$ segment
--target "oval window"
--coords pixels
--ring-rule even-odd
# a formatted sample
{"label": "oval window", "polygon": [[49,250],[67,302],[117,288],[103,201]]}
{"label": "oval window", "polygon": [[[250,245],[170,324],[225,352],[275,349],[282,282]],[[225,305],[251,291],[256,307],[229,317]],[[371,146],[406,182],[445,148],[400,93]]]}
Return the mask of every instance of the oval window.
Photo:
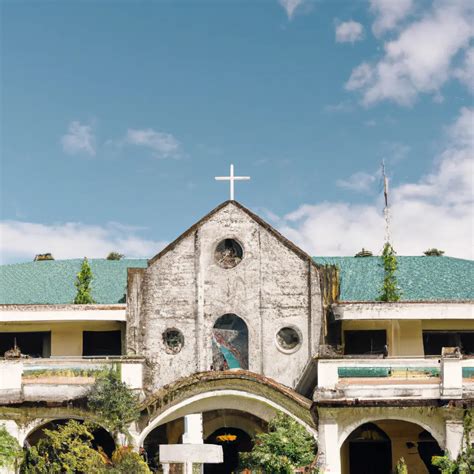
{"label": "oval window", "polygon": [[288,327],[284,327],[278,331],[277,336],[276,335],[278,345],[282,350],[287,351],[292,351],[296,349],[299,345],[301,341],[300,335],[294,328]]}
{"label": "oval window", "polygon": [[184,337],[181,331],[175,328],[171,328],[164,331],[162,336],[165,347],[166,352],[172,354],[176,354],[180,352],[184,344]]}
{"label": "oval window", "polygon": [[243,257],[243,250],[241,245],[234,239],[223,239],[217,246],[215,253],[215,259],[217,264],[223,268],[232,268],[239,264]]}

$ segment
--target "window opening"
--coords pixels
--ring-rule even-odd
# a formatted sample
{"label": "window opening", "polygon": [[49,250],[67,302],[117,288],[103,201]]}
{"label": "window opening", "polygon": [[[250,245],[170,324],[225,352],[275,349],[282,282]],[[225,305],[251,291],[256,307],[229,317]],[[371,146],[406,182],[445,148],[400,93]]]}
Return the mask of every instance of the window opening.
{"label": "window opening", "polygon": [[246,323],[235,314],[226,314],[218,318],[213,328],[212,337],[212,352],[213,360],[211,370],[241,369],[248,370],[248,329]]}
{"label": "window opening", "polygon": [[376,355],[380,354],[387,355],[387,339],[385,330],[348,330],[343,332],[345,341],[344,346],[344,355]]}
{"label": "window opening", "polygon": [[184,345],[184,337],[181,331],[175,328],[171,328],[166,330],[162,335],[165,346],[166,352],[170,354],[175,354],[179,353]]}
{"label": "window opening", "polygon": [[240,244],[234,239],[226,239],[221,241],[216,248],[215,255],[215,259],[218,265],[224,268],[232,268],[239,264],[243,257],[243,250]]}
{"label": "window opening", "polygon": [[441,355],[443,347],[459,347],[462,354],[469,355],[474,355],[474,331],[423,331],[423,342],[425,355]]}
{"label": "window opening", "polygon": [[31,357],[42,358],[49,358],[51,355],[51,332],[47,331],[41,332],[8,332],[0,333],[0,357],[4,356],[5,352],[9,351],[15,347],[15,340],[17,349],[18,348],[22,355],[27,355]]}
{"label": "window opening", "polygon": [[117,356],[122,354],[121,332],[119,329],[114,331],[83,331],[83,356]]}

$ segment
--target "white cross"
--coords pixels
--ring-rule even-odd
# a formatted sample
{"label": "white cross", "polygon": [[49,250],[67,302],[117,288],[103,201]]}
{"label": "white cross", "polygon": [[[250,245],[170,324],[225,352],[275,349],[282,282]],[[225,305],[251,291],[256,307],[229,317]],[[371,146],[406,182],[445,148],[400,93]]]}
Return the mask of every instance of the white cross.
{"label": "white cross", "polygon": [[215,177],[215,180],[230,181],[230,200],[234,200],[234,182],[237,181],[250,180],[250,177],[246,176],[234,176],[234,166],[232,163],[230,166],[230,176],[222,177]]}

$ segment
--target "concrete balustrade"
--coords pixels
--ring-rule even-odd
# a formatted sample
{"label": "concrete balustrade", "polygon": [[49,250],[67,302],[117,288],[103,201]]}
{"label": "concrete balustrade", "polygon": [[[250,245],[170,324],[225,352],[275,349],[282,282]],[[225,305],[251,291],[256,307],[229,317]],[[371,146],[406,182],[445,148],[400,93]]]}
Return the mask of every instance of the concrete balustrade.
{"label": "concrete balustrade", "polygon": [[461,399],[464,394],[474,390],[474,359],[463,359],[459,356],[447,356],[439,359],[421,358],[386,358],[382,359],[366,358],[357,359],[351,358],[318,360],[318,383],[314,399],[354,399],[396,398],[400,397],[411,398],[424,398]]}
{"label": "concrete balustrade", "polygon": [[14,403],[24,401],[54,401],[69,400],[86,395],[98,375],[108,370],[117,369],[121,379],[125,383],[133,390],[141,391],[143,387],[143,358],[112,357],[114,358],[61,358],[0,360],[0,402]]}

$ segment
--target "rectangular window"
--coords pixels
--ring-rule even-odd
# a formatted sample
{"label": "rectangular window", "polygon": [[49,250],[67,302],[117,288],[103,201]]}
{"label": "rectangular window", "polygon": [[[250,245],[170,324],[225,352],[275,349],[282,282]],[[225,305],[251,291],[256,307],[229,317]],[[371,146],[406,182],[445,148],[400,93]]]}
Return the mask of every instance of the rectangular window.
{"label": "rectangular window", "polygon": [[344,332],[344,337],[345,341],[344,346],[344,354],[349,355],[369,355],[384,354],[386,350],[387,339],[385,330],[349,330]]}
{"label": "rectangular window", "polygon": [[20,349],[22,354],[40,358],[49,358],[51,355],[51,332],[8,332],[0,333],[0,357],[3,357],[5,352],[13,348],[16,340],[16,344]]}
{"label": "rectangular window", "polygon": [[468,355],[474,355],[474,331],[423,331],[423,342],[425,355],[442,355],[442,347],[459,347],[462,353]]}
{"label": "rectangular window", "polygon": [[83,356],[118,356],[122,354],[121,347],[122,347],[121,340],[121,333],[120,329],[115,331],[83,331]]}

